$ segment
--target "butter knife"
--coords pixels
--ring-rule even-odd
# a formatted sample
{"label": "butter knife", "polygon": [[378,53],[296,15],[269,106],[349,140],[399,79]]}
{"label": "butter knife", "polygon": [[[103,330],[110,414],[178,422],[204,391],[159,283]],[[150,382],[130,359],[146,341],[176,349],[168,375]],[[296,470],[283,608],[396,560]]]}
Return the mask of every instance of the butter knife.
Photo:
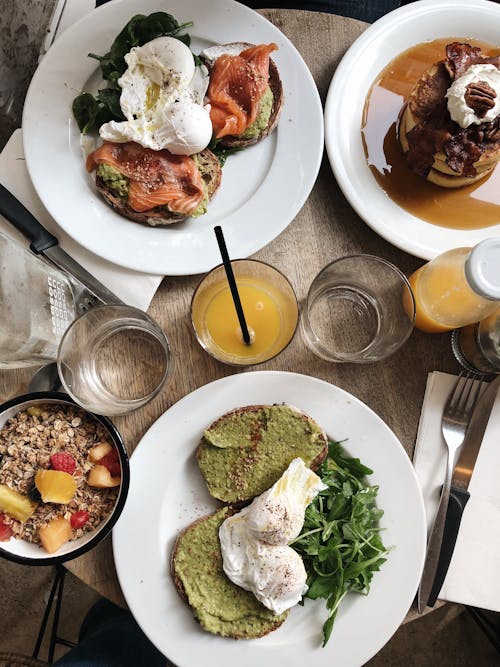
{"label": "butter knife", "polygon": [[31,241],[30,248],[35,254],[41,254],[64,271],[68,275],[73,288],[77,307],[80,312],[87,310],[89,306],[95,305],[96,298],[100,303],[113,304],[124,304],[121,300],[64,251],[58,244],[58,239],[45,229],[15,196],[0,183],[0,213],[27,238]]}
{"label": "butter knife", "polygon": [[[457,538],[463,513],[470,496],[468,489],[479,451],[500,385],[500,375],[490,382],[480,397],[475,408],[453,473],[440,553],[435,577],[431,587],[428,600],[422,600],[419,596],[418,603],[419,612],[427,606],[433,607],[441,590],[451,561]],[[430,584],[422,580],[420,590],[426,587],[422,584]]]}

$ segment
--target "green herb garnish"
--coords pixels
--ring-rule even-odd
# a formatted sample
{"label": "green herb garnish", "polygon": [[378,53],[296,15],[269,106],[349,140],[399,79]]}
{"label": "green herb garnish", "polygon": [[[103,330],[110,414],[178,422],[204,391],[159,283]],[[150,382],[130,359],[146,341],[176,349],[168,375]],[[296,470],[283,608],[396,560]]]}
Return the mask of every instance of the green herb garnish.
{"label": "green herb garnish", "polygon": [[328,616],[323,626],[323,647],[328,642],[340,602],[349,591],[368,594],[373,574],[385,562],[388,551],[382,543],[378,522],[384,512],[375,505],[378,486],[369,486],[364,478],[373,472],[357,459],[347,456],[338,442],[329,441],[329,455],[317,472],[328,488],[320,493],[306,509],[302,533],[290,544],[303,559],[307,574],[307,584],[309,588],[305,596],[312,599],[325,598],[328,611]]}
{"label": "green herb garnish", "polygon": [[[109,82],[109,87],[98,91],[97,97],[93,97],[90,93],[83,93],[74,99],[72,107],[75,118],[82,133],[86,134],[94,128],[99,128],[103,123],[113,120],[125,120],[120,105],[120,98],[121,90],[117,82],[127,68],[124,56],[135,46],[141,46],[154,39],[161,36],[170,36],[175,37],[190,46],[190,38],[189,34],[178,35],[180,31],[193,25],[192,22],[179,24],[175,18],[166,12],[156,12],[147,16],[140,14],[133,16],[115,39],[109,51],[103,56],[90,53],[89,57],[97,59],[100,64],[103,78]],[[194,56],[196,63],[198,58]]]}
{"label": "green herb garnish", "polygon": [[221,167],[223,167],[226,161],[229,156],[240,151],[242,147],[225,147],[221,146],[218,140],[213,137],[207,148],[214,153],[218,160]]}

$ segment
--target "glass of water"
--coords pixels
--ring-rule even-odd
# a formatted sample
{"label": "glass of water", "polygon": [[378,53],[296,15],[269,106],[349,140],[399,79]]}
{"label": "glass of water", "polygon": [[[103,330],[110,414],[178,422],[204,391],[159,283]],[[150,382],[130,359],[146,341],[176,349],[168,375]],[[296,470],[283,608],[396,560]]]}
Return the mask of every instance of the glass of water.
{"label": "glass of water", "polygon": [[156,395],[170,375],[172,368],[172,360],[167,338],[157,323],[141,310],[125,305],[102,305],[88,311],[75,320],[65,333],[60,343],[57,362],[59,375],[64,389],[76,402],[89,411],[109,416],[126,414],[144,405]]}
{"label": "glass of water", "polygon": [[414,297],[408,280],[400,270],[388,261],[371,255],[354,255],[341,258],[325,266],[314,279],[310,287],[301,316],[301,331],[309,348],[320,357],[329,361],[361,364],[379,361],[393,354],[409,337],[413,329],[415,314]]}

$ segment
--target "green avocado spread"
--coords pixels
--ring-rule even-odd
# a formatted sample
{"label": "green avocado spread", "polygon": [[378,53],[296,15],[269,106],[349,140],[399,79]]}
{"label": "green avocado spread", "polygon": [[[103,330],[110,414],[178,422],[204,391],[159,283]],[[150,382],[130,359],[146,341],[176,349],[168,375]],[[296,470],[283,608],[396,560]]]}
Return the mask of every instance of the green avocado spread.
{"label": "green avocado spread", "polygon": [[237,502],[253,498],[272,486],[282,474],[294,458],[301,457],[308,467],[326,449],[326,438],[322,430],[312,419],[287,405],[268,405],[245,411],[241,410],[224,415],[204,432],[204,436],[197,452],[199,468],[206,482],[211,495],[226,502]]}
{"label": "green avocado spread", "polygon": [[200,203],[195,210],[191,213],[191,217],[198,217],[206,213],[208,208],[209,200],[208,189],[205,181],[203,177],[203,168],[202,163],[198,155],[194,154],[192,157],[197,167],[202,175],[202,183],[204,194],[203,198]]}
{"label": "green avocado spread", "polygon": [[270,87],[268,87],[263,94],[259,103],[259,108],[257,116],[253,123],[240,135],[241,138],[250,139],[259,136],[266,127],[267,127],[273,106],[273,94]]}
{"label": "green avocado spread", "polygon": [[272,630],[286,618],[288,611],[280,615],[276,615],[265,607],[250,593],[232,583],[223,572],[218,532],[220,526],[228,515],[228,508],[224,508],[202,521],[194,524],[181,535],[177,543],[173,563],[174,575],[179,578],[194,614],[204,629],[214,634],[242,638],[258,637]]}
{"label": "green avocado spread", "polygon": [[110,191],[118,197],[123,199],[127,199],[128,195],[129,182],[127,178],[116,169],[114,167],[101,163],[97,169],[96,175],[102,179]]}

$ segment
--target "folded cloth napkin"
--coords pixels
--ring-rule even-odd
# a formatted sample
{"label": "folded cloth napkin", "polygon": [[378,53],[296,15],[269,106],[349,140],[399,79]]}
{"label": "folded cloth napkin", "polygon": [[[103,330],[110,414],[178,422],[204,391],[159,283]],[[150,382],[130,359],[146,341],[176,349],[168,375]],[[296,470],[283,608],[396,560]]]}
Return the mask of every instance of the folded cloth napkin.
{"label": "folded cloth napkin", "polygon": [[[500,611],[500,484],[499,480],[500,466],[500,393],[499,391],[491,414],[469,486],[470,498],[464,511],[454,552],[439,598],[494,611]],[[447,449],[441,434],[441,416],[445,402],[456,381],[455,376],[439,372],[429,373],[423,404],[413,462],[422,489],[427,516],[428,530],[432,527],[439,500],[440,491],[445,475]]]}
{"label": "folded cloth napkin", "polygon": [[[163,277],[138,272],[122,267],[100,258],[87,250],[70,238],[56,223],[43,206],[35,191],[28,175],[23,150],[21,130],[16,130],[0,154],[0,182],[17,197],[42,225],[57,237],[62,248],[71,256],[126,303],[143,310],[147,309]],[[6,235],[19,241],[27,246],[28,242],[13,226],[0,216],[0,231]],[[60,196],[64,196],[63,188]]]}

